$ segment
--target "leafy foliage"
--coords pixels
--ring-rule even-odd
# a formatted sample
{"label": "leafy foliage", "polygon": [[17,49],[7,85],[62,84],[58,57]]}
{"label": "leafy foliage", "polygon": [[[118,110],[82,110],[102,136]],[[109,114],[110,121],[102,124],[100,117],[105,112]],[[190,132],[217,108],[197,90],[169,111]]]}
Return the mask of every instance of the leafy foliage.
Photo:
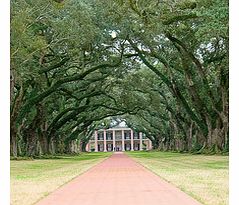
{"label": "leafy foliage", "polygon": [[[206,148],[212,151],[224,150],[228,148],[228,2],[223,0],[211,1],[198,0],[168,1],[161,2],[154,0],[147,1],[117,0],[111,2],[103,0],[79,1],[71,0],[59,2],[46,0],[42,1],[23,0],[19,1],[12,0],[11,5],[11,150],[13,155],[22,154],[31,155],[59,152],[73,152],[71,143],[80,143],[80,149],[84,151],[86,145],[94,129],[113,118],[124,119],[130,127],[143,132],[152,140],[155,148],[185,150],[195,149],[200,152]],[[22,146],[16,146],[20,141]]]}

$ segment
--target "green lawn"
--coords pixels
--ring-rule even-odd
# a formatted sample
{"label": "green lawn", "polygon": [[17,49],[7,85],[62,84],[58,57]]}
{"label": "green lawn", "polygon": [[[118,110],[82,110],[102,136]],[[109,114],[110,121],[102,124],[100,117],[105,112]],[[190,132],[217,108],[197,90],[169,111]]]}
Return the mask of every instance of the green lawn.
{"label": "green lawn", "polygon": [[84,172],[93,166],[106,158],[113,153],[98,153],[85,153],[80,155],[74,156],[59,156],[55,159],[48,159],[26,160],[11,160],[11,205],[29,205],[33,204],[40,199],[56,189],[60,186],[71,180],[80,174]]}
{"label": "green lawn", "polygon": [[205,155],[196,155],[176,153],[166,152],[159,152],[153,151],[151,152],[127,152],[127,155],[135,159],[135,160],[167,181],[175,185],[179,188],[193,197],[202,203],[206,205],[228,205],[228,172],[229,174],[228,165],[228,156],[223,156],[213,155],[209,156]]}

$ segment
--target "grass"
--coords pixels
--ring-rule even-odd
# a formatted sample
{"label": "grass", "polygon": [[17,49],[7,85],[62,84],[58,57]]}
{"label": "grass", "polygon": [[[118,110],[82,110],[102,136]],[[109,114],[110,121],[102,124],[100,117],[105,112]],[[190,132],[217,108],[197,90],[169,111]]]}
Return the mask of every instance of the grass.
{"label": "grass", "polygon": [[102,153],[86,153],[78,155],[72,156],[57,156],[53,159],[21,160],[11,160],[11,205],[30,205],[35,203],[62,185],[68,182],[74,178],[106,158],[112,154],[110,153]]}
{"label": "grass", "polygon": [[159,152],[153,151],[151,152],[127,152],[127,156],[128,155],[133,158],[138,162],[164,179],[172,184],[173,184],[202,203],[206,205],[228,205],[228,191],[229,193],[228,176],[229,172],[228,167],[228,156],[210,155],[196,155],[186,154],[167,152]]}

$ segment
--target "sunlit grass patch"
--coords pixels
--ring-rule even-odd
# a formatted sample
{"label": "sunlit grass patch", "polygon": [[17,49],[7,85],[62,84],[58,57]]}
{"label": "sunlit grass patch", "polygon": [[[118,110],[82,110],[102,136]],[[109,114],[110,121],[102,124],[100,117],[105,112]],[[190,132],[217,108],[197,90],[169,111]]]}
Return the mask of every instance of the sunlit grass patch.
{"label": "sunlit grass patch", "polygon": [[70,156],[58,156],[53,159],[22,160],[11,160],[11,205],[29,205],[33,204],[40,199],[56,189],[87,170],[107,157],[111,155],[111,153],[85,153],[80,155]]}
{"label": "sunlit grass patch", "polygon": [[229,174],[228,165],[228,156],[212,155],[196,155],[167,152],[153,152],[127,152],[128,155],[132,157],[137,161],[164,179],[180,188],[182,190],[190,195],[202,203],[206,205],[228,205],[228,172]]}

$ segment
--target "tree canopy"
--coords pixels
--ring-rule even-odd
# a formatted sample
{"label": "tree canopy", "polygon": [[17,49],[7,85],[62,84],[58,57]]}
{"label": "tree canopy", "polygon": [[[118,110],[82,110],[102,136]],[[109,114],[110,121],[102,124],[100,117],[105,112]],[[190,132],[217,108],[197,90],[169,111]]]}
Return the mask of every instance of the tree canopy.
{"label": "tree canopy", "polygon": [[228,0],[169,0],[165,1],[151,0],[147,1],[139,0],[83,0],[79,1],[73,0],[54,1],[48,0],[37,1],[29,0],[11,0],[11,154],[15,156],[19,155],[26,155],[33,156],[39,154],[72,152],[71,143],[79,143],[83,152],[93,130],[103,125],[109,126],[112,119],[124,119],[128,126],[138,131],[144,132],[152,141],[155,149],[187,151],[228,151]]}

